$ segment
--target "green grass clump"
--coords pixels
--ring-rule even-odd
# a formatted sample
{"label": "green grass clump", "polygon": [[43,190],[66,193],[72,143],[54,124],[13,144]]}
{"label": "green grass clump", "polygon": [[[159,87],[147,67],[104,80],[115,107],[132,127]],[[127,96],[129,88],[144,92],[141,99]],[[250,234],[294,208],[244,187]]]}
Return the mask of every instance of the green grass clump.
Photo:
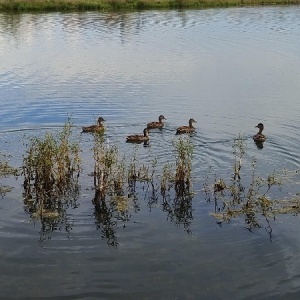
{"label": "green grass clump", "polygon": [[190,188],[191,180],[190,181],[192,167],[192,163],[193,145],[190,139],[191,138],[184,138],[180,137],[176,142],[174,142],[176,165],[175,180],[175,188],[177,192],[180,191],[184,191],[189,189]]}
{"label": "green grass clump", "polygon": [[71,123],[69,118],[61,131],[57,135],[47,132],[42,138],[36,137],[32,138],[27,146],[26,154],[23,157],[24,194],[25,202],[28,206],[30,213],[36,213],[42,217],[47,215],[48,217],[58,215],[57,211],[62,207],[61,203],[61,199],[68,196],[77,190],[77,182],[80,170],[79,147],[77,142],[71,142]]}
{"label": "green grass clump", "polygon": [[126,181],[125,176],[125,158],[120,157],[118,148],[114,145],[110,146],[104,144],[104,135],[95,133],[94,136],[93,154],[94,158],[94,170],[93,174],[94,178],[94,186],[99,192],[99,198],[104,199],[107,193],[112,194],[123,195],[123,186]]}

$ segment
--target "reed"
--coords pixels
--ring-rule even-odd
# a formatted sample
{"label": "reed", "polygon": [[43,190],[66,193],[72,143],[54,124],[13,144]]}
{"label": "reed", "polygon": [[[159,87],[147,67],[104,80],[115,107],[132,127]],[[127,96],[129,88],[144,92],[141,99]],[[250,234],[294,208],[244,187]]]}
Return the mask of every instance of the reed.
{"label": "reed", "polygon": [[125,162],[125,158],[120,156],[118,147],[115,145],[109,146],[105,144],[105,139],[103,135],[95,133],[94,136],[93,154],[94,158],[94,187],[99,191],[98,199],[102,199],[104,200],[107,193],[111,195],[115,194],[120,196],[123,195],[124,183],[126,182],[125,175],[126,166]]}
{"label": "reed", "polygon": [[175,150],[175,162],[176,166],[175,177],[175,188],[177,192],[182,191],[189,190],[191,182],[190,178],[191,176],[192,165],[193,145],[190,138],[186,138],[180,137],[177,141],[173,142],[173,143]]}
{"label": "reed", "polygon": [[71,142],[71,120],[68,119],[62,130],[55,135],[47,131],[43,137],[33,137],[27,146],[26,154],[23,157],[23,167],[22,165],[24,180],[23,186],[24,190],[24,200],[30,213],[43,218],[58,217],[62,206],[61,199],[71,197],[78,193],[78,179],[80,171],[79,146],[77,142]]}
{"label": "reed", "polygon": [[129,203],[132,203],[135,209],[139,210],[137,202],[136,188],[144,192],[146,198],[148,198],[148,206],[156,205],[158,198],[158,191],[160,187],[163,203],[164,210],[169,207],[168,215],[173,218],[177,224],[184,224],[187,231],[192,217],[192,199],[193,195],[190,190],[191,184],[191,178],[193,146],[190,138],[181,137],[177,140],[173,141],[174,151],[174,162],[162,166],[162,174],[157,170],[159,163],[157,157],[151,157],[150,148],[149,146],[149,153],[150,160],[145,161],[140,159],[138,151],[139,147],[137,145],[131,154],[127,157],[120,155],[118,148],[116,145],[110,146],[106,145],[104,136],[95,134],[94,139],[93,151],[94,157],[94,180],[95,196],[92,201],[95,208],[95,215],[98,220],[99,227],[106,236],[110,236],[109,243],[116,245],[117,243],[114,231],[117,221],[122,220],[125,224],[129,219]]}
{"label": "reed", "polygon": [[208,183],[210,176],[207,174],[203,189],[207,200],[215,204],[215,211],[209,214],[216,219],[218,224],[225,222],[230,222],[233,218],[244,217],[246,228],[251,231],[256,228],[262,227],[262,219],[267,222],[266,230],[271,234],[271,229],[269,219],[273,219],[276,215],[286,213],[298,214],[300,211],[300,198],[298,194],[282,198],[276,199],[272,191],[277,188],[276,197],[282,189],[285,182],[290,182],[293,176],[298,176],[299,170],[289,172],[286,170],[274,172],[265,176],[258,175],[256,170],[257,166],[257,161],[254,157],[251,162],[251,174],[250,179],[246,173],[241,173],[243,158],[246,152],[243,136],[239,135],[234,141],[233,146],[234,151],[233,170],[232,177],[228,180],[221,178],[216,179],[216,175],[212,184]]}

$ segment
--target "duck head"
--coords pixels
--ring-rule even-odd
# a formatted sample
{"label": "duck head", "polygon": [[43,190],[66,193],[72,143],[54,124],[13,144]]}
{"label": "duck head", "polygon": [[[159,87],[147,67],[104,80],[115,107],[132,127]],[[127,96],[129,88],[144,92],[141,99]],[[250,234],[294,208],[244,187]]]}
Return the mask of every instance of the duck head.
{"label": "duck head", "polygon": [[260,123],[254,127],[259,129],[259,132],[262,132],[264,128],[264,125],[261,123]]}
{"label": "duck head", "polygon": [[166,120],[167,119],[163,116],[165,115],[160,115],[159,118],[160,123],[162,120]]}
{"label": "duck head", "polygon": [[97,121],[97,122],[99,125],[106,120],[102,117],[99,117]]}

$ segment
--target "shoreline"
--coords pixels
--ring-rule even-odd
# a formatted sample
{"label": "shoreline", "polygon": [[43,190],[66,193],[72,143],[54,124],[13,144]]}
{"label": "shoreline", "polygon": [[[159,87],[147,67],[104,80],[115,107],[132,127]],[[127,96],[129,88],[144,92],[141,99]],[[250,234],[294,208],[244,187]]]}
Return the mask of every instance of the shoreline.
{"label": "shoreline", "polygon": [[0,0],[0,12],[15,12],[44,11],[58,11],[62,12],[71,11],[109,11],[132,10],[163,9],[199,9],[223,7],[261,6],[270,5],[300,5],[300,0]]}

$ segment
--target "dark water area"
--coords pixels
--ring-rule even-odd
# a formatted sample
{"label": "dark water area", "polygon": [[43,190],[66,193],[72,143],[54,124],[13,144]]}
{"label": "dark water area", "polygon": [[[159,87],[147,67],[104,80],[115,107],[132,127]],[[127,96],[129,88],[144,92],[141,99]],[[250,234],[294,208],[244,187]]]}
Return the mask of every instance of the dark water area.
{"label": "dark water area", "polygon": [[[229,182],[233,172],[233,144],[236,137],[242,134],[246,150],[241,171],[244,186],[251,182],[252,170],[251,162],[256,158],[256,175],[265,177],[275,171],[294,175],[285,180],[282,189],[273,189],[268,195],[275,199],[288,199],[299,192],[299,167],[300,159],[298,150],[300,77],[300,7],[296,6],[265,7],[123,13],[94,13],[0,14],[0,112],[1,118],[0,151],[13,167],[20,168],[29,138],[61,130],[68,116],[72,116],[74,137],[80,137],[82,169],[79,179],[79,189],[65,205],[65,215],[59,221],[47,226],[31,216],[24,202],[22,176],[1,178],[1,182],[14,188],[0,199],[0,299],[283,299],[298,299],[300,293],[299,218],[297,214],[280,214],[273,218],[257,215],[260,226],[249,230],[246,216],[240,215],[227,222],[218,222],[210,213],[219,212],[212,195],[203,191],[206,182],[211,183],[220,177]],[[89,174],[93,171],[92,134],[80,134],[82,126],[93,124],[99,115],[106,119],[105,144],[109,147],[116,145],[122,153],[129,155],[136,150],[141,162],[150,163],[157,158],[157,170],[161,173],[162,166],[174,161],[174,149],[172,145],[178,138],[175,134],[177,126],[186,125],[191,117],[196,120],[196,132],[190,137],[193,147],[192,178],[194,195],[184,211],[178,211],[171,192],[169,204],[165,202],[158,188],[154,189],[145,182],[137,183],[134,196],[121,208],[106,211],[111,217],[107,223],[95,213],[93,181]],[[151,130],[149,148],[125,143],[126,135],[141,133],[148,122],[156,120],[161,113],[167,118],[163,130]],[[259,122],[264,123],[267,140],[259,150],[252,139]]]}

